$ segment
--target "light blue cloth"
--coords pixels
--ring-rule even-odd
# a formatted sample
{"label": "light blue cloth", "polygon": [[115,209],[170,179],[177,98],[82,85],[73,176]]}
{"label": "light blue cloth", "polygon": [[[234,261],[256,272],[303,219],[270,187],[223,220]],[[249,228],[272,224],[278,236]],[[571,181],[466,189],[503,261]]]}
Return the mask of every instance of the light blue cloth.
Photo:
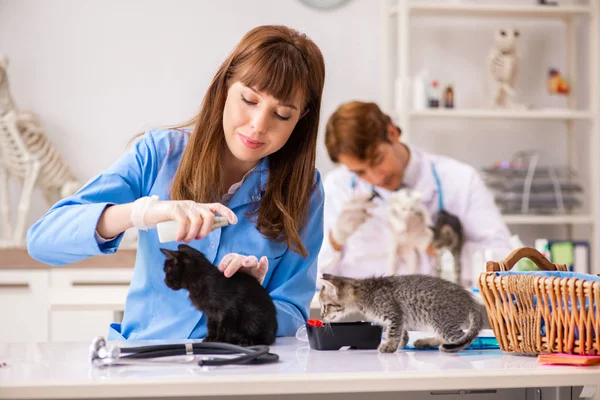
{"label": "light blue cloth", "polygon": [[[496,350],[501,348],[495,336],[480,336],[475,338],[471,344],[466,348],[462,351],[473,350]],[[438,350],[438,347],[422,348],[417,348],[414,346],[414,342],[409,342],[405,347],[406,350],[424,351],[429,350]]]}
{"label": "light blue cloth", "polygon": [[[105,208],[109,205],[131,202],[143,196],[158,195],[160,200],[169,199],[169,188],[178,167],[189,135],[173,130],[155,130],[147,133],[119,160],[109,169],[92,179],[76,194],[57,203],[27,231],[27,245],[29,253],[36,260],[56,266],[72,263],[91,256],[116,253],[123,234],[106,243],[99,244],[95,237],[97,221]],[[309,255],[306,259],[290,250],[286,244],[266,239],[256,228],[252,218],[244,215],[257,208],[268,178],[268,159],[264,158],[247,177],[228,203],[228,207],[238,216],[238,223],[211,232],[208,237],[190,243],[216,265],[224,255],[232,252],[242,254],[268,257],[269,269],[263,284],[274,300],[278,315],[278,336],[293,336],[306,321],[315,288],[318,255],[323,239],[323,217],[324,195],[320,175],[316,170],[307,224],[300,233]],[[159,248],[176,249],[177,243],[160,244],[156,229],[140,232],[135,267],[126,302],[122,324],[111,324],[108,338],[112,340],[135,339],[179,339],[204,337],[207,333],[205,317],[192,306],[186,290],[174,291],[165,286],[163,269],[164,257]]]}
{"label": "light blue cloth", "polygon": [[600,276],[593,275],[574,272],[562,271],[506,271],[504,272],[496,272],[496,276],[519,275],[529,275],[545,277],[570,278],[574,278],[586,280],[591,281],[600,281]]}

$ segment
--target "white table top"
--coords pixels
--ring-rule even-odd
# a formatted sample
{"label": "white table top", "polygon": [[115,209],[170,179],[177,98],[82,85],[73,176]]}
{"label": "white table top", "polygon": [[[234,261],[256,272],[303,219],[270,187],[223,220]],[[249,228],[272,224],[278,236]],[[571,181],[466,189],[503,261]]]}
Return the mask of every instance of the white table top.
{"label": "white table top", "polygon": [[[394,354],[378,354],[376,350],[319,351],[311,350],[306,343],[293,338],[280,338],[272,350],[280,356],[280,363],[257,366],[235,366],[202,368],[195,365],[127,366],[100,369],[92,368],[88,359],[88,343],[0,344],[0,362],[7,362],[7,366],[0,368],[0,398],[88,398],[229,395],[294,394],[311,393],[443,390],[597,385],[600,380],[600,367],[581,368],[538,365],[535,357],[513,356],[495,350],[466,352],[454,355],[433,351],[398,352]],[[126,345],[139,345],[143,342],[131,342]]]}

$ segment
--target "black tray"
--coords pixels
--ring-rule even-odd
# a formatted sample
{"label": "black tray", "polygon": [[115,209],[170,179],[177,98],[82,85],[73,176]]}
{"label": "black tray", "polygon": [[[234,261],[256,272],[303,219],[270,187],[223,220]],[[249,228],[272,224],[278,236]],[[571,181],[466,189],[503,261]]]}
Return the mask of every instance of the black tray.
{"label": "black tray", "polygon": [[349,347],[352,349],[376,349],[380,345],[383,330],[381,326],[367,322],[340,322],[327,324],[323,326],[313,326],[306,323],[306,329],[309,341],[310,348],[317,350],[338,350],[343,347]]}

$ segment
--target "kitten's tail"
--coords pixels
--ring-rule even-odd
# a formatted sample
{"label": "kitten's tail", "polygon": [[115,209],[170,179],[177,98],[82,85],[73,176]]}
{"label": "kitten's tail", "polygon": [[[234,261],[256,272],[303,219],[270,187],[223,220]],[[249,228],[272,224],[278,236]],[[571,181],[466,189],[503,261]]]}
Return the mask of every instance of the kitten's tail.
{"label": "kitten's tail", "polygon": [[469,318],[470,325],[468,330],[461,339],[454,343],[444,343],[440,345],[440,350],[442,351],[451,353],[458,352],[469,346],[477,336],[481,330],[483,326],[483,316],[477,307],[475,312],[470,313]]}

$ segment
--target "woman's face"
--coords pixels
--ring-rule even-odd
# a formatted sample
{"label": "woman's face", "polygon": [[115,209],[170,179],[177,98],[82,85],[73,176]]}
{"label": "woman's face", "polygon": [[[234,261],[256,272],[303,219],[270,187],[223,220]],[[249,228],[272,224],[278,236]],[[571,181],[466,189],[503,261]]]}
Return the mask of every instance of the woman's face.
{"label": "woman's face", "polygon": [[281,149],[287,141],[302,114],[302,99],[299,93],[291,103],[284,103],[266,93],[260,92],[244,85],[239,81],[234,83],[229,87],[223,114],[223,127],[227,145],[234,157],[243,162],[254,162]]}

